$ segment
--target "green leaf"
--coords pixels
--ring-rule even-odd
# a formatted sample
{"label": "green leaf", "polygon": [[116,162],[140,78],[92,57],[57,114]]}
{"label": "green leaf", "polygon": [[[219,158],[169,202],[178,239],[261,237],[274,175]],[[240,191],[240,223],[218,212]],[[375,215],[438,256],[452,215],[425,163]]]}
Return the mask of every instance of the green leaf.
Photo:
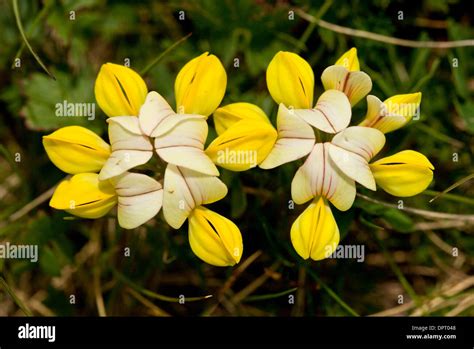
{"label": "green leaf", "polygon": [[[93,79],[83,75],[77,81],[73,81],[69,74],[62,72],[58,72],[56,81],[50,79],[43,75],[38,73],[32,74],[31,78],[25,82],[24,91],[27,97],[26,103],[20,111],[20,115],[25,117],[28,128],[35,130],[51,130],[70,125],[78,125],[83,126],[100,133],[106,126],[105,119],[95,102],[93,92]],[[95,112],[95,119],[91,120],[86,116],[74,115],[76,116],[56,116],[56,106],[65,102],[72,103],[89,103],[94,106]]]}
{"label": "green leaf", "polygon": [[59,276],[61,272],[61,265],[58,258],[57,258],[56,254],[51,247],[46,246],[40,250],[39,263],[42,270],[46,273],[52,276]]}
{"label": "green leaf", "polygon": [[460,117],[465,121],[467,129],[470,133],[474,133],[474,102],[469,100],[465,103],[461,104],[458,100],[454,100],[454,102],[455,108]]}
{"label": "green leaf", "polygon": [[413,229],[413,222],[411,218],[401,210],[392,208],[385,208],[382,216],[396,231],[405,232],[411,232]]}
{"label": "green leaf", "polygon": [[245,211],[247,207],[247,198],[245,192],[243,191],[242,184],[238,176],[233,182],[231,188],[231,217],[236,218],[240,217]]}

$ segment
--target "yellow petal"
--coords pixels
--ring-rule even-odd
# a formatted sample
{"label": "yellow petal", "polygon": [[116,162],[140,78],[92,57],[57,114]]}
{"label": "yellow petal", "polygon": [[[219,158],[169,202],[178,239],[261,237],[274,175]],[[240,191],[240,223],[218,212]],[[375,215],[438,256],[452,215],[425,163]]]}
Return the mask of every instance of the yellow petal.
{"label": "yellow petal", "polygon": [[194,209],[189,219],[189,240],[191,248],[198,257],[207,263],[216,266],[232,266],[239,262],[241,258],[243,250],[243,245],[241,233],[238,227],[230,220],[212,211],[201,206]]}
{"label": "yellow petal", "polygon": [[182,114],[198,114],[208,116],[214,112],[221,102],[224,96],[227,82],[227,78],[225,70],[219,59],[214,55],[206,52],[188,62],[180,71],[175,81],[175,92],[177,108],[177,113]]}
{"label": "yellow petal", "polygon": [[148,91],[145,83],[141,77],[133,70],[127,67],[120,65],[111,63],[107,63],[102,65],[95,83],[95,94],[96,100],[100,107],[108,117],[119,116],[138,116],[139,110],[141,106],[144,102]]}
{"label": "yellow petal", "polygon": [[350,122],[352,113],[351,106],[349,100],[344,93],[334,89],[325,91],[319,98],[314,109],[295,109],[294,113],[311,125],[327,133],[336,133],[342,130],[348,126]]}
{"label": "yellow petal", "polygon": [[277,132],[269,122],[249,119],[243,119],[232,126],[214,140],[206,150],[206,154],[211,158],[214,163],[224,168],[234,171],[244,171],[256,166],[264,160],[273,148],[277,138]]}
{"label": "yellow petal", "polygon": [[355,199],[356,190],[354,181],[342,173],[330,158],[328,153],[329,143],[317,143],[303,165],[299,168],[294,177],[291,186],[292,199],[298,204],[302,204],[315,197],[322,196],[328,199],[336,207],[342,211],[348,210],[352,205]]}
{"label": "yellow petal", "polygon": [[308,63],[301,57],[295,53],[280,51],[274,57],[267,68],[266,77],[268,89],[272,97],[278,104],[282,103],[289,108],[302,109],[310,109],[313,105],[314,79],[314,74],[312,69]]}
{"label": "yellow petal", "polygon": [[165,171],[164,180],[163,211],[165,219],[170,226],[177,229],[183,224],[190,214],[193,209],[201,205],[215,202],[226,196],[228,190],[225,184],[217,177],[204,174],[186,168],[168,164]]}
{"label": "yellow petal", "polygon": [[406,197],[419,194],[427,188],[433,179],[433,173],[434,167],[424,155],[418,152],[410,150],[400,152],[388,157],[383,158],[371,164],[369,164],[377,184],[385,191],[395,196]]}
{"label": "yellow petal", "polygon": [[226,130],[237,122],[243,119],[250,119],[260,121],[264,121],[270,123],[267,116],[263,110],[257,106],[250,103],[241,102],[239,103],[235,103],[229,104],[216,110],[213,115],[214,122],[217,134],[220,135]]}
{"label": "yellow petal", "polygon": [[386,134],[402,127],[410,121],[414,116],[419,114],[419,108],[421,101],[422,94],[419,92],[411,94],[406,94],[393,96],[382,102],[376,97],[371,95],[367,96],[368,110],[365,118],[359,125],[375,128]]}
{"label": "yellow petal", "polygon": [[297,219],[293,224],[291,230],[291,239],[293,246],[298,254],[304,259],[322,260],[330,256],[334,251],[339,243],[340,236],[338,227],[330,208],[325,199],[320,197],[312,202],[309,206]]}
{"label": "yellow petal", "polygon": [[56,189],[49,203],[51,207],[62,210],[77,216],[84,218],[89,218],[93,219],[101,217],[107,214],[117,203],[117,197],[113,185],[108,181],[100,181],[97,173],[82,173],[72,176],[71,178],[61,182]]}
{"label": "yellow petal", "polygon": [[110,154],[110,146],[101,138],[93,132],[83,127],[77,126],[69,126],[61,128],[49,135],[43,137],[43,145],[50,159],[58,168],[67,173],[74,174],[85,172],[95,172],[100,171]]}
{"label": "yellow petal", "polygon": [[372,82],[370,78],[366,73],[359,71],[350,71],[342,66],[334,65],[325,69],[321,75],[321,79],[325,90],[335,89],[344,92],[349,99],[352,107],[356,104],[369,93],[372,87]]}
{"label": "yellow petal", "polygon": [[282,164],[296,160],[308,154],[313,147],[315,140],[314,132],[311,126],[298,116],[295,114],[294,110],[289,109],[281,102],[278,110],[277,121],[278,139],[270,152],[263,162],[259,163],[259,167],[263,169],[269,169],[274,168]]}
{"label": "yellow petal", "polygon": [[344,67],[350,71],[359,71],[360,69],[359,61],[357,55],[357,48],[353,47],[342,55],[336,62],[335,65],[339,65]]}

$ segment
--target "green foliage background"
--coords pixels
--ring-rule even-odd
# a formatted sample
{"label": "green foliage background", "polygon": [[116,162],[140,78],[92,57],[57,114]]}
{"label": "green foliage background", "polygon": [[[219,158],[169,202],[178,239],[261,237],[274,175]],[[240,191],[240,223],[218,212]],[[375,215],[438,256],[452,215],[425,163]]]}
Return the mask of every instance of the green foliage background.
{"label": "green foliage background", "polygon": [[[174,102],[173,88],[176,75],[185,62],[207,50],[220,57],[228,73],[227,93],[222,105],[239,101],[252,102],[262,107],[275,122],[276,106],[266,90],[265,69],[274,54],[280,50],[298,52],[314,67],[317,96],[322,92],[319,74],[349,48],[356,45],[363,70],[370,74],[375,84],[371,93],[382,99],[401,93],[422,91],[421,119],[388,136],[383,156],[405,149],[421,150],[436,167],[434,182],[427,192],[404,200],[404,206],[465,215],[474,213],[473,185],[467,182],[430,204],[429,199],[452,184],[473,173],[474,93],[474,47],[441,49],[409,48],[339,34],[307,22],[297,14],[289,21],[289,11],[299,9],[339,25],[412,40],[457,40],[474,38],[471,1],[424,0],[412,8],[410,2],[381,0],[365,1],[145,1],[65,0],[19,1],[21,19],[30,43],[57,79],[49,79],[23,45],[13,15],[11,2],[0,1],[0,106],[1,119],[0,198],[0,241],[21,244],[39,244],[40,263],[0,259],[0,274],[5,281],[0,289],[0,315],[22,315],[24,311],[39,315],[239,315],[277,316],[377,314],[474,315],[474,244],[472,222],[432,219],[357,198],[355,206],[345,214],[334,210],[342,235],[342,244],[365,244],[365,263],[347,260],[302,261],[291,248],[289,236],[290,225],[305,207],[288,208],[291,180],[299,164],[288,164],[271,171],[255,169],[238,175],[222,169],[222,177],[230,189],[228,197],[211,207],[220,213],[233,218],[243,232],[245,253],[240,266],[222,269],[205,265],[192,254],[187,241],[187,225],[178,231],[171,230],[159,215],[152,223],[129,232],[119,228],[113,216],[94,221],[74,219],[35,200],[65,176],[47,159],[40,137],[64,125],[81,124],[106,137],[105,116],[98,110],[96,119],[55,117],[56,102],[94,102],[93,84],[100,65],[108,61],[122,64],[127,57],[138,72],[189,32],[192,36],[168,53],[144,76],[149,87]],[[359,187],[358,192],[397,206],[399,200],[380,191],[369,192]],[[352,120],[359,121],[365,113],[365,100],[356,107]],[[21,57],[21,68],[11,68],[15,57]],[[186,295],[186,304],[177,303],[179,295]],[[124,248],[130,248],[130,257],[124,257]],[[453,258],[452,249],[457,247],[459,255]],[[404,295],[404,304],[400,308],[399,295]],[[75,20],[69,20],[70,11],[75,11]],[[179,11],[184,11],[185,20],[179,20]],[[240,66],[234,67],[234,58],[239,58]],[[211,125],[208,141],[215,135]],[[397,18],[403,10],[403,21]],[[205,299],[189,299],[211,295]]]}

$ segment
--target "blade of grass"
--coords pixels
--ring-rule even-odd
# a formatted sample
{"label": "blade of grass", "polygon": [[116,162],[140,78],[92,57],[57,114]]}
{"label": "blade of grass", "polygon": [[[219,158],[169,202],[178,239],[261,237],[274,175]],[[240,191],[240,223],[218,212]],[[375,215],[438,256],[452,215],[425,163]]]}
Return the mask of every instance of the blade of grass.
{"label": "blade of grass", "polygon": [[438,191],[432,190],[428,190],[428,189],[421,193],[419,194],[433,196],[437,196],[441,194],[444,199],[453,201],[465,204],[474,206],[474,199],[472,199],[455,194],[449,193],[443,193]]}
{"label": "blade of grass", "polygon": [[192,34],[193,33],[189,33],[169,47],[159,55],[143,69],[142,69],[139,74],[143,76],[147,74],[150,69],[151,69],[164,58],[167,54],[173,50],[178,46],[189,38]]}
{"label": "blade of grass", "polygon": [[[139,292],[148,297],[164,301],[178,303],[180,300],[180,298],[176,298],[163,295],[154,292],[146,289],[138,285],[132,281],[115,269],[112,269],[113,274],[122,282],[126,284],[133,289],[138,292]],[[186,297],[185,300],[187,302],[191,302],[198,301],[206,299],[213,297],[212,295],[207,295],[200,297]]]}
{"label": "blade of grass", "polygon": [[19,30],[23,40],[25,44],[28,48],[30,52],[38,63],[43,69],[52,79],[56,80],[55,76],[47,69],[45,65],[37,54],[33,49],[28,40],[24,32],[23,26],[21,20],[19,12],[18,4],[18,0],[12,0],[14,14],[17,26]]}
{"label": "blade of grass", "polygon": [[[35,28],[38,23],[46,16],[49,10],[52,6],[55,3],[52,1],[45,1],[44,6],[40,11],[31,24],[27,30],[28,37],[31,33],[33,28]],[[14,58],[19,58],[21,55],[25,47],[25,43],[23,40]],[[10,69],[14,69],[15,65],[15,61],[13,61]]]}
{"label": "blade of grass", "polygon": [[438,130],[435,129],[425,124],[420,122],[416,122],[414,125],[417,129],[428,134],[429,135],[441,141],[452,145],[458,148],[463,148],[464,144],[456,139],[453,138],[444,134]]}
{"label": "blade of grass", "polygon": [[291,293],[297,290],[299,288],[295,287],[290,289],[276,293],[271,294],[259,295],[250,296],[245,299],[244,298],[244,302],[249,302],[265,300],[277,298]]}
{"label": "blade of grass", "polygon": [[4,288],[6,292],[23,312],[26,316],[33,316],[32,312],[28,309],[28,308],[16,295],[2,276],[0,276],[0,285]]}
{"label": "blade of grass", "polygon": [[387,249],[383,241],[377,235],[377,233],[373,234],[373,235],[381,248],[383,254],[388,262],[390,267],[394,273],[397,277],[400,283],[410,297],[418,306],[421,304],[418,296],[394,260],[392,256]]}
{"label": "blade of grass", "polygon": [[450,191],[467,182],[474,178],[474,173],[471,174],[457,181],[446,189],[434,197],[429,201],[430,203],[441,197]]}
{"label": "blade of grass", "polygon": [[323,289],[327,292],[329,296],[335,300],[338,304],[350,314],[355,317],[359,317],[360,315],[345,302],[325,283],[322,280],[314,271],[309,268],[309,264],[306,267],[307,274],[320,284]]}
{"label": "blade of grass", "polygon": [[[313,21],[312,23],[311,21],[298,41],[295,46],[294,53],[298,53],[304,48],[305,48],[307,40],[308,40],[314,30],[317,26],[317,22]],[[319,9],[319,11],[315,14],[313,18],[317,20],[321,18],[329,9],[333,3],[333,0],[326,0],[323,4]]]}
{"label": "blade of grass", "polygon": [[412,92],[416,92],[421,90],[422,86],[426,84],[429,80],[433,78],[434,75],[438,69],[439,66],[441,61],[439,58],[436,58],[432,64],[427,75],[426,75],[419,80],[414,87],[409,90]]}

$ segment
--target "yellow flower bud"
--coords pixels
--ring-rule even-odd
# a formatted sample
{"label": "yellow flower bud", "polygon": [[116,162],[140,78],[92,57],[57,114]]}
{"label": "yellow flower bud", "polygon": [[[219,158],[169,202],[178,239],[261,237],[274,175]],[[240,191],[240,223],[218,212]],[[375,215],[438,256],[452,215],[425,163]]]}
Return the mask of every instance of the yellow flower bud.
{"label": "yellow flower bud", "polygon": [[102,167],[107,160],[110,154],[110,146],[101,138],[93,132],[83,127],[77,126],[69,126],[61,128],[47,136],[43,136],[43,145],[50,159],[58,168],[67,173],[74,174],[85,172],[96,172],[100,171]]}
{"label": "yellow flower bud", "polygon": [[400,152],[388,157],[383,158],[369,165],[370,166],[376,182],[381,188],[390,194],[401,197],[405,197],[417,195],[426,189],[432,181],[434,167],[424,155],[418,152],[410,150]]}
{"label": "yellow flower bud", "polygon": [[180,71],[175,81],[175,94],[178,114],[196,114],[208,116],[214,112],[221,102],[224,96],[227,82],[227,78],[225,70],[219,59],[214,55],[206,52],[188,62]]}
{"label": "yellow flower bud", "polygon": [[147,87],[143,79],[133,69],[120,65],[111,63],[107,63],[102,65],[95,83],[95,96],[97,102],[106,115],[110,117],[119,116],[138,116],[140,108],[144,102],[148,92]]}
{"label": "yellow flower bud", "polygon": [[243,246],[242,237],[239,228],[230,220],[202,206],[193,210],[189,218],[189,240],[191,248],[198,257],[207,263],[217,266],[232,266],[239,262],[241,258],[243,250]]}

